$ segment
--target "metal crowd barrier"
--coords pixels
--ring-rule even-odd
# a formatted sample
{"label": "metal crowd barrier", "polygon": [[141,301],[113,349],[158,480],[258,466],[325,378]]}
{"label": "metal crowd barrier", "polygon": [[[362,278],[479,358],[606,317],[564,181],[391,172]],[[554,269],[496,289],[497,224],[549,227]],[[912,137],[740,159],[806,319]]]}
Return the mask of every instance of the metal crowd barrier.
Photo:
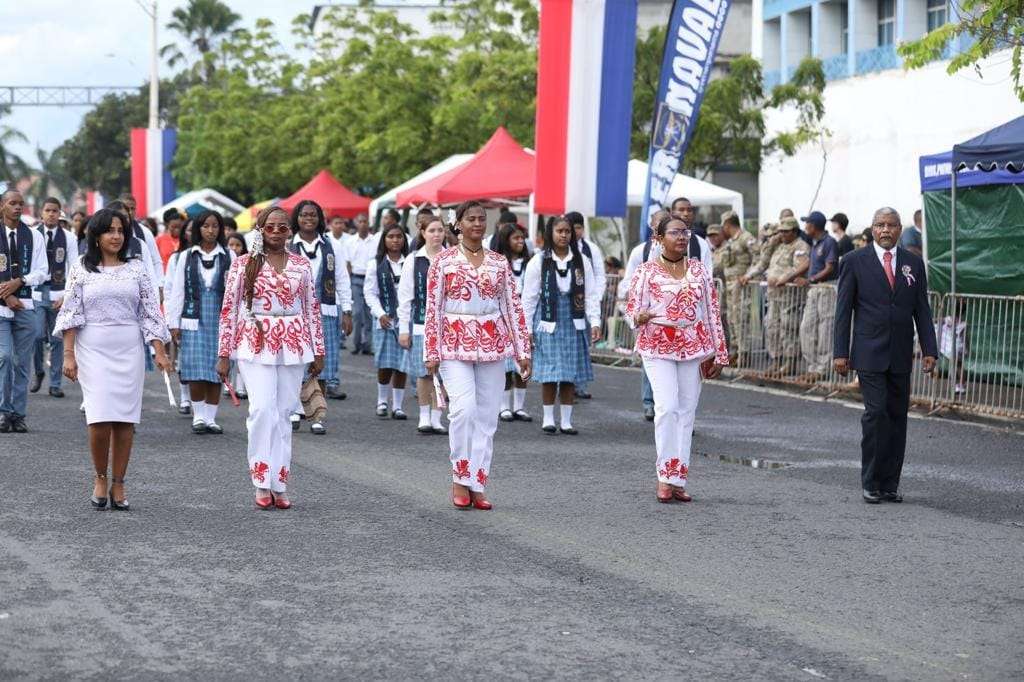
{"label": "metal crowd barrier", "polygon": [[[1024,296],[943,295],[930,291],[929,298],[940,349],[939,365],[931,376],[922,372],[919,346],[916,342],[911,384],[911,401],[934,412],[945,409],[1007,418],[1024,419]],[[733,288],[716,280],[733,365],[725,375],[731,381],[749,380],[785,384],[830,396],[848,393],[850,398],[860,396],[855,371],[843,378],[834,371],[832,360],[834,315],[836,292],[835,284],[769,288],[763,281]],[[635,335],[624,319],[625,291],[619,275],[608,275],[602,310],[604,338],[596,344],[591,354],[602,362],[619,365],[640,363],[633,351]]]}

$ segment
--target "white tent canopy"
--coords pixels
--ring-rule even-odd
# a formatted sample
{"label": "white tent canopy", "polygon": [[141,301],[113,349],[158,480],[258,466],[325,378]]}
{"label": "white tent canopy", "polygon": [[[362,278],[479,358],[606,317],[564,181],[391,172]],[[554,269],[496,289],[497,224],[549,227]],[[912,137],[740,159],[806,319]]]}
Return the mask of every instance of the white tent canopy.
{"label": "white tent canopy", "polygon": [[429,180],[450,170],[472,158],[474,154],[454,154],[432,167],[381,195],[372,201],[369,208],[369,216],[372,223],[379,210],[395,207],[396,196],[399,192]]}
{"label": "white tent canopy", "polygon": [[186,193],[166,204],[149,213],[149,216],[160,220],[164,212],[172,208],[188,213],[193,213],[197,210],[207,209],[216,211],[224,215],[233,216],[244,210],[244,206],[216,191],[210,188],[206,188]]}
{"label": "white tent canopy", "polygon": [[[743,220],[743,198],[741,193],[684,175],[677,174],[668,194],[669,200],[678,197],[686,197],[694,206],[729,206]],[[643,206],[648,169],[647,163],[636,159],[628,161],[627,200],[629,206]]]}

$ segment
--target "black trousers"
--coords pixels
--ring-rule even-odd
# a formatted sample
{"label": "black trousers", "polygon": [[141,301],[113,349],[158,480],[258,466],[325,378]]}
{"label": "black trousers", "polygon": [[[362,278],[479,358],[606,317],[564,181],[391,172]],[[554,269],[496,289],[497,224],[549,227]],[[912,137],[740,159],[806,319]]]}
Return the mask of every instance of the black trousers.
{"label": "black trousers", "polygon": [[865,409],[862,419],[862,488],[869,491],[897,492],[904,460],[910,392],[910,373],[903,373],[857,371]]}

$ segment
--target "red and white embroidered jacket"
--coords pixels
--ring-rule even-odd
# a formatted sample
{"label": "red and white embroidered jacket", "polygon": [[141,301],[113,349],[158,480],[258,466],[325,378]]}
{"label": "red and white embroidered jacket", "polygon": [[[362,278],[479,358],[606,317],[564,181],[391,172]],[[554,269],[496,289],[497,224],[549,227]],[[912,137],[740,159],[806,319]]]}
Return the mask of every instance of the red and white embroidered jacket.
{"label": "red and white embroidered jacket", "polygon": [[[311,362],[315,356],[325,355],[325,347],[320,306],[315,296],[312,273],[308,260],[300,255],[289,253],[284,273],[279,273],[269,262],[265,262],[255,281],[251,310],[244,300],[245,270],[251,256],[247,254],[239,257],[234,261],[227,275],[220,319],[218,356],[270,365],[291,365]],[[256,324],[263,327],[262,343]]]}
{"label": "red and white embroidered jacket", "polygon": [[[716,364],[728,365],[728,352],[721,320],[718,295],[710,274],[699,259],[689,258],[687,275],[681,281],[671,277],[658,261],[648,261],[638,267],[630,283],[626,309],[627,322],[637,330],[635,350],[644,358],[679,360],[703,359],[714,356]],[[636,316],[645,310],[655,317],[637,329],[635,321]]]}
{"label": "red and white embroidered jacket", "polygon": [[516,290],[516,283],[507,259],[498,253],[488,250],[479,269],[475,268],[458,248],[449,248],[438,254],[427,274],[427,300],[424,325],[424,361],[457,360],[472,362],[489,362],[511,357],[521,361],[530,357],[530,341],[522,306]]}

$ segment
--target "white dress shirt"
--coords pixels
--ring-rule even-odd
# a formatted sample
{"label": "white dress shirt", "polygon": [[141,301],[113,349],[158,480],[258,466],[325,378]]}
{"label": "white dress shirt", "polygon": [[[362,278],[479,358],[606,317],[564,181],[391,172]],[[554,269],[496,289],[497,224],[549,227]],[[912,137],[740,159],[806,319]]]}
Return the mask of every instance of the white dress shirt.
{"label": "white dress shirt", "polygon": [[[336,306],[321,304],[321,314],[337,318],[339,306],[341,311],[350,313],[352,309],[352,302],[351,281],[346,264],[346,257],[342,250],[338,247],[328,233],[328,242],[331,246],[334,257],[335,289]],[[292,240],[292,244],[301,244],[300,254],[308,259],[313,275],[314,287],[319,276],[322,260],[321,243],[319,239],[313,242],[306,242],[297,233]],[[313,252],[313,257],[309,257],[309,252]]]}
{"label": "white dress shirt", "polygon": [[[377,275],[378,265],[375,257],[366,264],[366,277],[364,285],[364,300],[369,307],[373,317],[379,327],[379,318],[387,313],[380,302],[380,293],[377,281]],[[404,279],[402,277],[403,267],[407,257],[403,255],[398,261],[394,261],[389,257],[385,257],[383,262],[389,264],[395,278],[399,279],[398,283],[399,287]],[[396,286],[396,297],[398,288]]]}
{"label": "white dress shirt", "polygon": [[[45,239],[36,229],[28,228],[33,237],[32,260],[28,272],[23,274],[22,278],[24,286],[33,287],[40,285],[49,278],[48,265],[45,248]],[[8,245],[10,244],[11,234],[15,234],[15,241],[17,241],[17,228],[12,229],[5,224],[2,234]],[[0,318],[14,318],[14,312],[8,306],[0,306]],[[31,295],[27,298],[20,298],[25,310],[33,310],[33,301]],[[23,272],[26,264],[21,264]]]}
{"label": "white dress shirt", "polygon": [[[57,225],[50,227],[39,225],[36,231],[43,228],[44,251],[45,255],[45,243],[51,232],[55,240],[57,230],[63,230],[66,243],[66,247],[64,255],[65,275],[65,285],[70,274],[71,267],[78,261],[79,254],[78,247],[78,238],[69,230],[62,228]],[[49,297],[51,302],[62,300],[64,296],[64,290],[50,292]],[[33,290],[33,300],[42,302],[42,293],[36,286]],[[49,264],[47,258],[47,276],[46,281],[50,282]]]}
{"label": "white dress shirt", "polygon": [[[235,258],[235,254],[231,251],[227,251],[218,244],[214,249],[208,252],[203,251],[200,246],[193,246],[179,253],[172,254],[174,270],[169,270],[168,285],[165,289],[165,312],[168,328],[173,329],[180,328],[185,294],[185,278],[187,262],[192,252],[199,252],[201,259],[207,262],[213,261],[216,256],[227,253],[229,257],[228,268]],[[200,274],[205,287],[212,287],[214,283],[214,278],[217,273],[215,268],[200,267]],[[169,266],[173,263],[169,260]]]}
{"label": "white dress shirt", "polygon": [[[540,300],[541,292],[544,251],[543,250],[532,256],[525,269],[522,303],[527,326],[532,330],[534,326],[534,315]],[[600,301],[604,291],[597,289],[595,277],[589,260],[584,254],[582,258],[584,269],[585,313],[591,327],[601,327]],[[571,266],[572,252],[568,251],[564,258],[551,253],[556,265],[556,279],[560,293],[569,293],[571,286]],[[559,274],[557,270],[566,270],[565,276]],[[538,323],[537,330],[542,331],[539,325],[543,323]]]}
{"label": "white dress shirt", "polygon": [[884,254],[887,252],[892,254],[892,271],[895,277],[897,270],[897,246],[893,246],[892,248],[887,250],[881,247],[876,241],[871,241],[877,257],[884,271],[885,269],[885,263]]}
{"label": "white dress shirt", "polygon": [[591,252],[591,256],[590,260],[597,290],[604,292],[606,287],[606,274],[604,264],[604,256],[602,251],[598,245],[593,241],[588,239],[584,239]]}
{"label": "white dress shirt", "polygon": [[[414,323],[412,316],[412,308],[415,297],[415,264],[418,257],[428,257],[426,246],[424,246],[404,259],[397,289],[398,300],[397,313],[397,328],[400,333],[409,333],[409,328],[412,324],[412,335],[420,335],[424,334],[424,325]],[[424,310],[426,305],[424,300]]]}
{"label": "white dress shirt", "polygon": [[350,238],[347,245],[347,260],[351,265],[352,275],[358,275],[362,276],[367,275],[368,262],[375,259],[380,237],[380,233],[370,233],[365,239],[355,235]]}

